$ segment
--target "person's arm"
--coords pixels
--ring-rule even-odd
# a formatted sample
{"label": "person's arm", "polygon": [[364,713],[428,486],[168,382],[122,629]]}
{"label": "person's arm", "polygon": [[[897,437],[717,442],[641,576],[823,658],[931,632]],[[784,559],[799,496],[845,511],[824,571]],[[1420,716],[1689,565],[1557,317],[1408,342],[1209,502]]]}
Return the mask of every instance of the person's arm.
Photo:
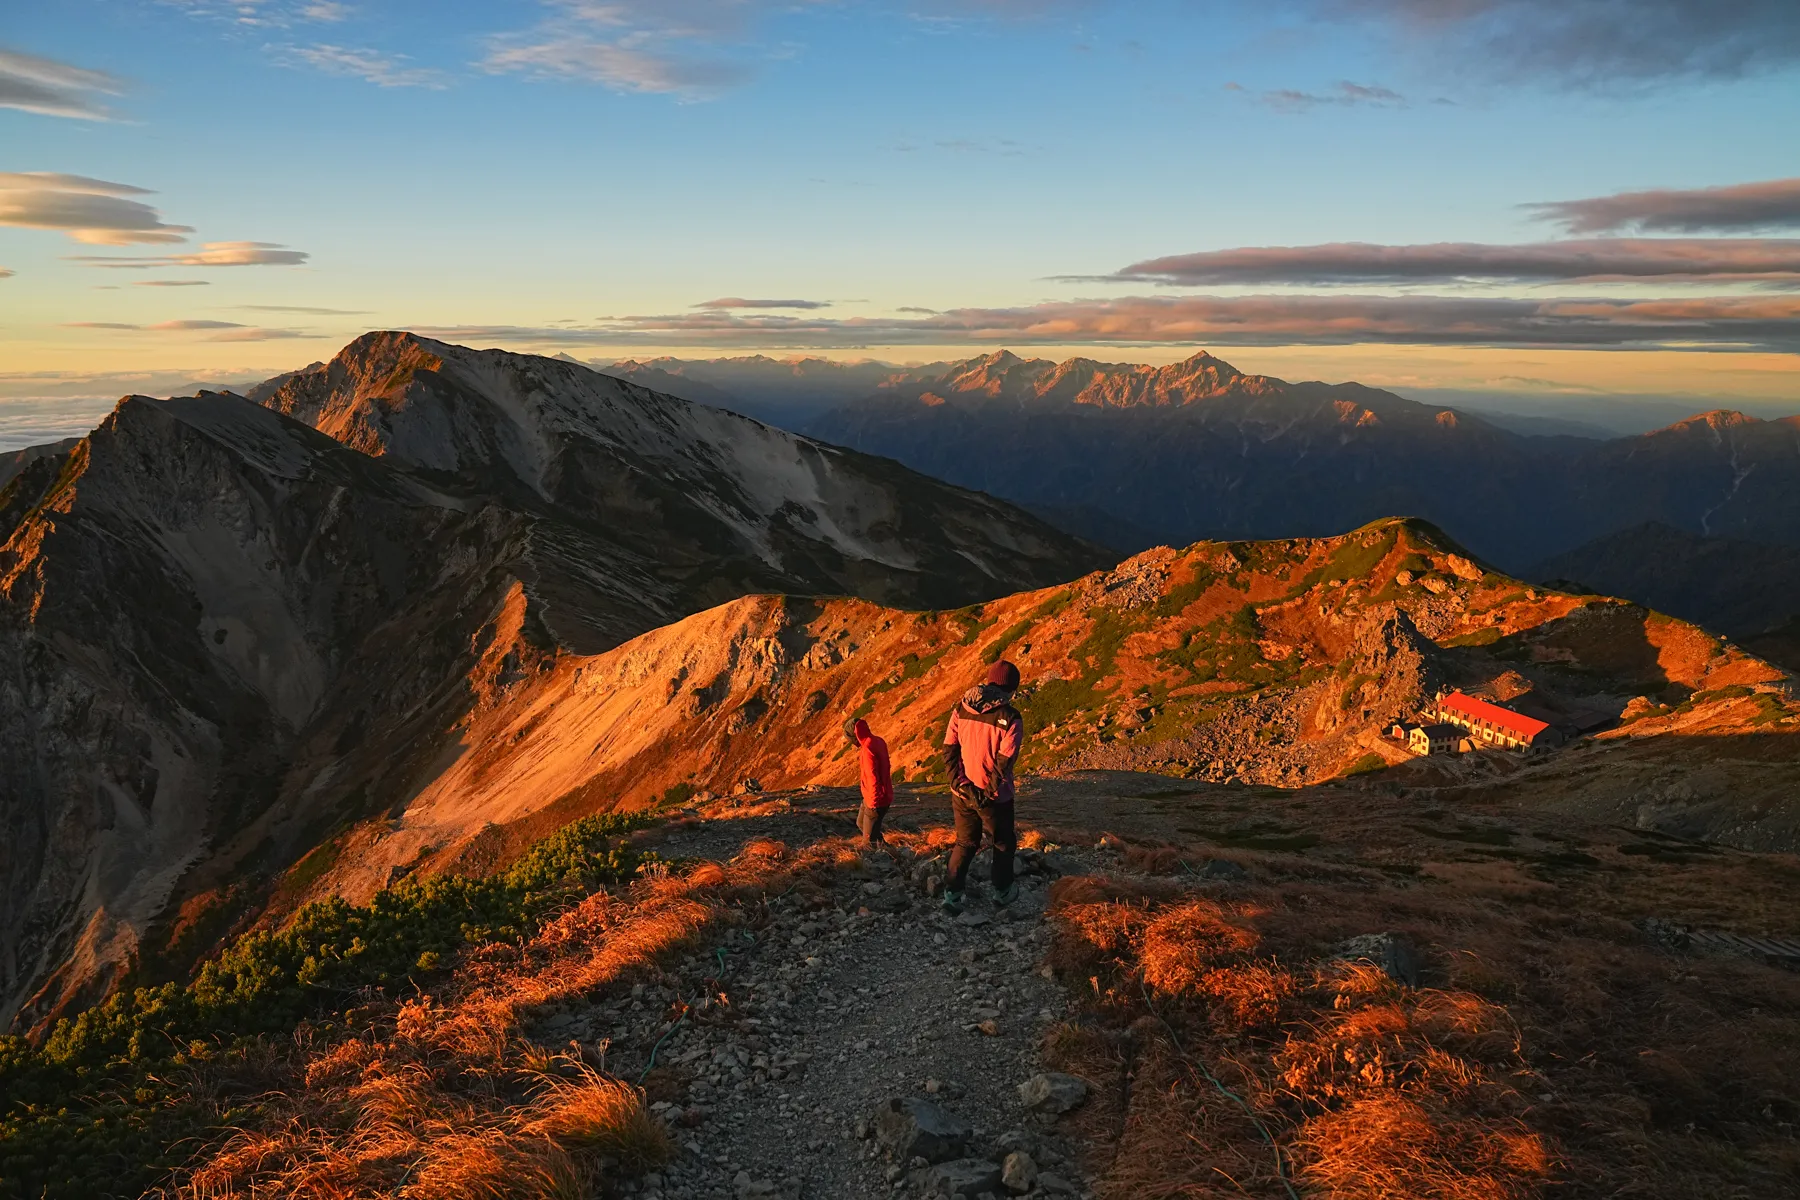
{"label": "person's arm", "polygon": [[857,749],[859,785],[863,803],[871,806],[875,800],[875,791],[877,784],[876,759],[871,745],[859,742]]}
{"label": "person's arm", "polygon": [[996,765],[998,776],[1011,780],[1014,766],[1022,750],[1023,736],[1023,723],[1015,714],[1014,718],[1002,733],[996,755]]}
{"label": "person's arm", "polygon": [[949,779],[953,786],[960,780],[966,778],[966,772],[962,760],[957,717],[954,711],[949,720],[943,745],[943,759]]}
{"label": "person's arm", "polygon": [[875,749],[876,781],[877,804],[883,807],[893,801],[893,787],[890,754],[884,740]]}

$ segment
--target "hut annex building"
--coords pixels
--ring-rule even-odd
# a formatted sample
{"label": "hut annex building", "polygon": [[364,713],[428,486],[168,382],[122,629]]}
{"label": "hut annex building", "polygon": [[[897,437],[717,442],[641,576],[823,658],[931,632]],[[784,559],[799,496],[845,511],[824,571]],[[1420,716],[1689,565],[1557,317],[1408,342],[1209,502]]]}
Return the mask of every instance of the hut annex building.
{"label": "hut annex building", "polygon": [[1419,756],[1424,756],[1454,753],[1458,751],[1460,742],[1465,738],[1465,731],[1459,726],[1441,723],[1412,726],[1404,732],[1405,743],[1410,751]]}

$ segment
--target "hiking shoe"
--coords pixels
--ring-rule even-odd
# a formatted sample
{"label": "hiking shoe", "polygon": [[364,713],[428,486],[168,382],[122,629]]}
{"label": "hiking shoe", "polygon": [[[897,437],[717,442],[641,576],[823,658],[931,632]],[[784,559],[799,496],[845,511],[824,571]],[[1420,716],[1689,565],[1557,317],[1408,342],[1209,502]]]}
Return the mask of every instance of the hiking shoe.
{"label": "hiking shoe", "polygon": [[944,911],[952,913],[960,913],[963,908],[964,894],[959,891],[946,890],[941,898],[940,906]]}
{"label": "hiking shoe", "polygon": [[1018,898],[1019,890],[1016,883],[1012,883],[994,893],[993,902],[995,906],[1002,907],[1010,905]]}

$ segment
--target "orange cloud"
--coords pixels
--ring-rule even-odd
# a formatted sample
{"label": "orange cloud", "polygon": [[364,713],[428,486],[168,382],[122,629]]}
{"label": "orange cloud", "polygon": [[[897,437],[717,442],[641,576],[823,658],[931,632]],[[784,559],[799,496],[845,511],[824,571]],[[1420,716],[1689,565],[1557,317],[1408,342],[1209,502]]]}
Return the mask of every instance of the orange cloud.
{"label": "orange cloud", "polygon": [[1718,238],[1602,238],[1518,244],[1448,243],[1405,245],[1342,243],[1288,247],[1248,247],[1161,257],[1132,264],[1108,278],[1118,281],[1147,281],[1176,286],[1307,285],[1377,285],[1462,282],[1507,283],[1588,282],[1633,280],[1800,283],[1800,239]]}

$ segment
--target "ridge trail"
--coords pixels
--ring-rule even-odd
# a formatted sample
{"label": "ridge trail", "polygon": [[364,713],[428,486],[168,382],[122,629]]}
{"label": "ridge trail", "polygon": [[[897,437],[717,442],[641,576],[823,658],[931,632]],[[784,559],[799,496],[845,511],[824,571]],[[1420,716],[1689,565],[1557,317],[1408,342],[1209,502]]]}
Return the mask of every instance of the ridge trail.
{"label": "ridge trail", "polygon": [[[941,1194],[934,1170],[890,1161],[871,1129],[877,1107],[888,1097],[919,1097],[939,1104],[974,1127],[966,1156],[992,1159],[996,1177],[1007,1151],[1025,1149],[1043,1172],[1031,1191],[1005,1195],[1091,1196],[1075,1165],[1078,1150],[1022,1102],[1018,1087],[1040,1071],[1037,1048],[1044,1032],[1069,1012],[1063,989],[1038,966],[1050,937],[1043,919],[1050,880],[1042,856],[1024,851],[1018,902],[999,910],[974,889],[960,918],[943,912],[927,881],[942,876],[945,846],[895,846],[861,853],[863,870],[844,873],[833,888],[798,888],[745,911],[746,922],[726,932],[719,950],[698,949],[662,981],[550,1019],[537,1039],[600,1048],[608,1070],[630,1080],[641,1075],[654,1109],[670,1124],[682,1148],[674,1162],[638,1185],[643,1200],[820,1200]],[[755,842],[851,833],[850,822],[825,811],[787,811],[678,826],[655,846],[664,857],[730,859]]]}

